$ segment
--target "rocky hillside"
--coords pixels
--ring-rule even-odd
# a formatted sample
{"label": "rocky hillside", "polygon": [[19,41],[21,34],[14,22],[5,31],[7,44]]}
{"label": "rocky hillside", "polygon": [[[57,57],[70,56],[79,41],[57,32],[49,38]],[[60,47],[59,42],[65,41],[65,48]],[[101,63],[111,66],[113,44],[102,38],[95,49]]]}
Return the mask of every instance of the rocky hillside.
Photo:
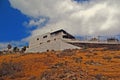
{"label": "rocky hillside", "polygon": [[120,80],[120,51],[113,51],[101,49],[88,49],[86,50],[72,50],[56,51],[58,52],[53,51],[44,53],[38,53],[22,54],[16,53],[18,54],[14,54],[0,55],[0,80]]}

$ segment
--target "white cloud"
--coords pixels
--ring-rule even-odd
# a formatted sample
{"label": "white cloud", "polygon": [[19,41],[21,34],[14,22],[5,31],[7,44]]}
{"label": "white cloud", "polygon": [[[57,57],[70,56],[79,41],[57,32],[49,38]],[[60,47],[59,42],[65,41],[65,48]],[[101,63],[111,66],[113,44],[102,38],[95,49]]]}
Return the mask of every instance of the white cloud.
{"label": "white cloud", "polygon": [[29,21],[28,26],[39,26],[47,20],[45,18],[41,18],[39,19],[33,19]]}
{"label": "white cloud", "polygon": [[8,44],[9,43],[0,43],[0,50],[6,49]]}
{"label": "white cloud", "polygon": [[[9,0],[11,4],[12,7],[17,9],[21,11],[24,14],[28,16],[34,18],[30,20],[29,25],[31,25],[38,26],[36,30],[32,31],[32,35],[43,34],[43,33],[53,31],[59,29],[64,29],[71,33],[71,34],[78,35],[111,35],[120,34],[120,29],[119,31],[120,26],[120,22],[119,24],[120,18],[120,0],[90,0],[89,2],[79,3],[76,2],[72,0]],[[40,27],[41,23],[42,23],[46,20],[41,20],[40,16],[47,17],[49,18],[49,22],[43,27]],[[39,20],[34,20],[36,18]]]}

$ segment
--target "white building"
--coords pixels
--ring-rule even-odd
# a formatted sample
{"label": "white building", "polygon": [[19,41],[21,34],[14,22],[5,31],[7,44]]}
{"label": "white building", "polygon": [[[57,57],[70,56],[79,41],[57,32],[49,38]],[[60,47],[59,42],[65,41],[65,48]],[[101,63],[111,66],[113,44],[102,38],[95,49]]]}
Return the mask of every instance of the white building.
{"label": "white building", "polygon": [[51,33],[47,33],[42,35],[39,35],[35,37],[31,38],[29,45],[29,48],[27,48],[26,52],[41,52],[52,51],[52,50],[56,51],[68,49],[80,49],[80,47],[73,45],[69,43],[68,42],[72,40],[72,41],[76,41],[75,37],[71,35],[65,31],[61,29],[61,30],[56,31]]}

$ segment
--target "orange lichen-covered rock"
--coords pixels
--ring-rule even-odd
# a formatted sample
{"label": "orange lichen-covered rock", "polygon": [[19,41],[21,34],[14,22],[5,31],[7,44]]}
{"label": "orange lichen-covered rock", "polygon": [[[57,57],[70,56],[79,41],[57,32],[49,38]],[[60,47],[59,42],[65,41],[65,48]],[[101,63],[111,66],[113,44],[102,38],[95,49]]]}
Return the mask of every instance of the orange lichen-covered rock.
{"label": "orange lichen-covered rock", "polygon": [[57,80],[120,80],[120,67],[119,69],[120,63],[120,51],[113,51],[98,49],[96,49],[92,48],[94,49],[80,50],[70,50],[58,51],[54,51],[42,53],[21,54],[20,53],[16,54],[0,55],[0,80],[54,80],[52,79]]}

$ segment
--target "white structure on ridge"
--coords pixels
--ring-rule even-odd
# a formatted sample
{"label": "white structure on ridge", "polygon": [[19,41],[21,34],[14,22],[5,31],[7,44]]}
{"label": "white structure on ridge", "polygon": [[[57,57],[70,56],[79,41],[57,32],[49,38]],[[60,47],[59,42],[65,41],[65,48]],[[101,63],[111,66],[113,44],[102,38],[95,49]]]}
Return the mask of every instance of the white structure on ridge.
{"label": "white structure on ridge", "polygon": [[26,52],[41,52],[52,51],[52,50],[56,51],[68,49],[80,49],[80,47],[73,45],[69,43],[68,42],[72,40],[73,42],[75,40],[76,41],[75,37],[65,31],[61,29],[61,30],[56,31],[51,33],[47,33],[42,35],[39,35],[35,37],[31,38],[29,45],[29,49],[28,47]]}

